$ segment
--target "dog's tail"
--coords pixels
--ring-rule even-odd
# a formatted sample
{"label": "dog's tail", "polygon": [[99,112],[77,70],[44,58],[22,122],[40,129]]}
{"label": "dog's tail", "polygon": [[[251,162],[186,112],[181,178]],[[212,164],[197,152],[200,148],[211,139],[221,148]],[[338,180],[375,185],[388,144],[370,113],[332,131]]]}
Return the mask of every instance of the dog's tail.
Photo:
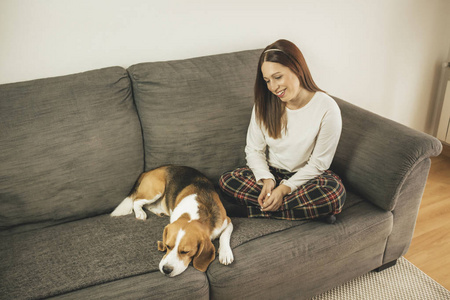
{"label": "dog's tail", "polygon": [[131,214],[133,211],[133,204],[134,202],[132,198],[131,197],[127,197],[120,203],[110,215],[110,216],[114,217],[126,215]]}

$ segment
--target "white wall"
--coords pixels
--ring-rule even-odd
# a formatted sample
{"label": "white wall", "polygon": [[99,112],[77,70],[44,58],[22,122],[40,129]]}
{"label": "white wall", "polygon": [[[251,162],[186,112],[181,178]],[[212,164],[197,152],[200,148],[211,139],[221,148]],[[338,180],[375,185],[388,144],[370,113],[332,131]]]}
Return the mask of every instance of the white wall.
{"label": "white wall", "polygon": [[331,94],[416,129],[427,132],[433,131],[433,117],[441,63],[447,60],[450,47],[450,0],[444,0],[270,0],[228,0],[224,1],[204,0],[28,0],[0,0],[0,84],[61,75],[115,65],[126,67],[139,62],[177,59],[264,47],[279,38],[286,38],[297,44],[303,51],[317,84]]}

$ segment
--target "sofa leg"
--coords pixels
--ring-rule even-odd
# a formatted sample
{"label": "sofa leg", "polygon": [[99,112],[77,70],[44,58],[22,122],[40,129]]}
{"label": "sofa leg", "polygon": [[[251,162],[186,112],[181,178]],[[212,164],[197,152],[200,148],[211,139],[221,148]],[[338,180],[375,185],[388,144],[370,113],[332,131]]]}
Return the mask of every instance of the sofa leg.
{"label": "sofa leg", "polygon": [[374,271],[379,272],[380,272],[393,266],[396,265],[397,261],[398,260],[394,260],[394,261],[389,262],[375,269],[374,270]]}

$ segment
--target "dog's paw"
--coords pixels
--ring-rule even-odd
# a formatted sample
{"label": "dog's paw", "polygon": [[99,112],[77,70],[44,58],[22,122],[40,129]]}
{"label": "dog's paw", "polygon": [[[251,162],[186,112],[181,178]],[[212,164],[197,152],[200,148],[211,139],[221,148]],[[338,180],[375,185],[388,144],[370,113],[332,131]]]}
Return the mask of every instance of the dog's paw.
{"label": "dog's paw", "polygon": [[142,210],[138,211],[135,211],[136,220],[137,219],[145,221],[147,217],[146,213]]}
{"label": "dog's paw", "polygon": [[226,265],[230,265],[234,260],[234,256],[232,251],[230,247],[220,247],[218,253],[219,251],[219,262],[222,264]]}

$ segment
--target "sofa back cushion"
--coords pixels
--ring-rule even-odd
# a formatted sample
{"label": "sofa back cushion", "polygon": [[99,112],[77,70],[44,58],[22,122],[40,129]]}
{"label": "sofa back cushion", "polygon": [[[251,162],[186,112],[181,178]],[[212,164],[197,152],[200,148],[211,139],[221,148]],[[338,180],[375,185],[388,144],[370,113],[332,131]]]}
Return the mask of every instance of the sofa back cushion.
{"label": "sofa back cushion", "polygon": [[198,169],[215,182],[223,172],[246,164],[244,152],[246,135],[253,104],[253,89],[260,49],[240,52],[174,61],[136,64],[128,69],[133,85],[135,99],[143,130],[145,149],[145,169],[148,170],[164,164],[174,164],[187,165]]}
{"label": "sofa back cushion", "polygon": [[47,225],[77,219],[110,211],[126,196],[143,167],[143,153],[141,129],[132,97],[132,90],[127,71],[119,66],[71,75],[3,85],[0,88],[0,230],[23,224]]}

